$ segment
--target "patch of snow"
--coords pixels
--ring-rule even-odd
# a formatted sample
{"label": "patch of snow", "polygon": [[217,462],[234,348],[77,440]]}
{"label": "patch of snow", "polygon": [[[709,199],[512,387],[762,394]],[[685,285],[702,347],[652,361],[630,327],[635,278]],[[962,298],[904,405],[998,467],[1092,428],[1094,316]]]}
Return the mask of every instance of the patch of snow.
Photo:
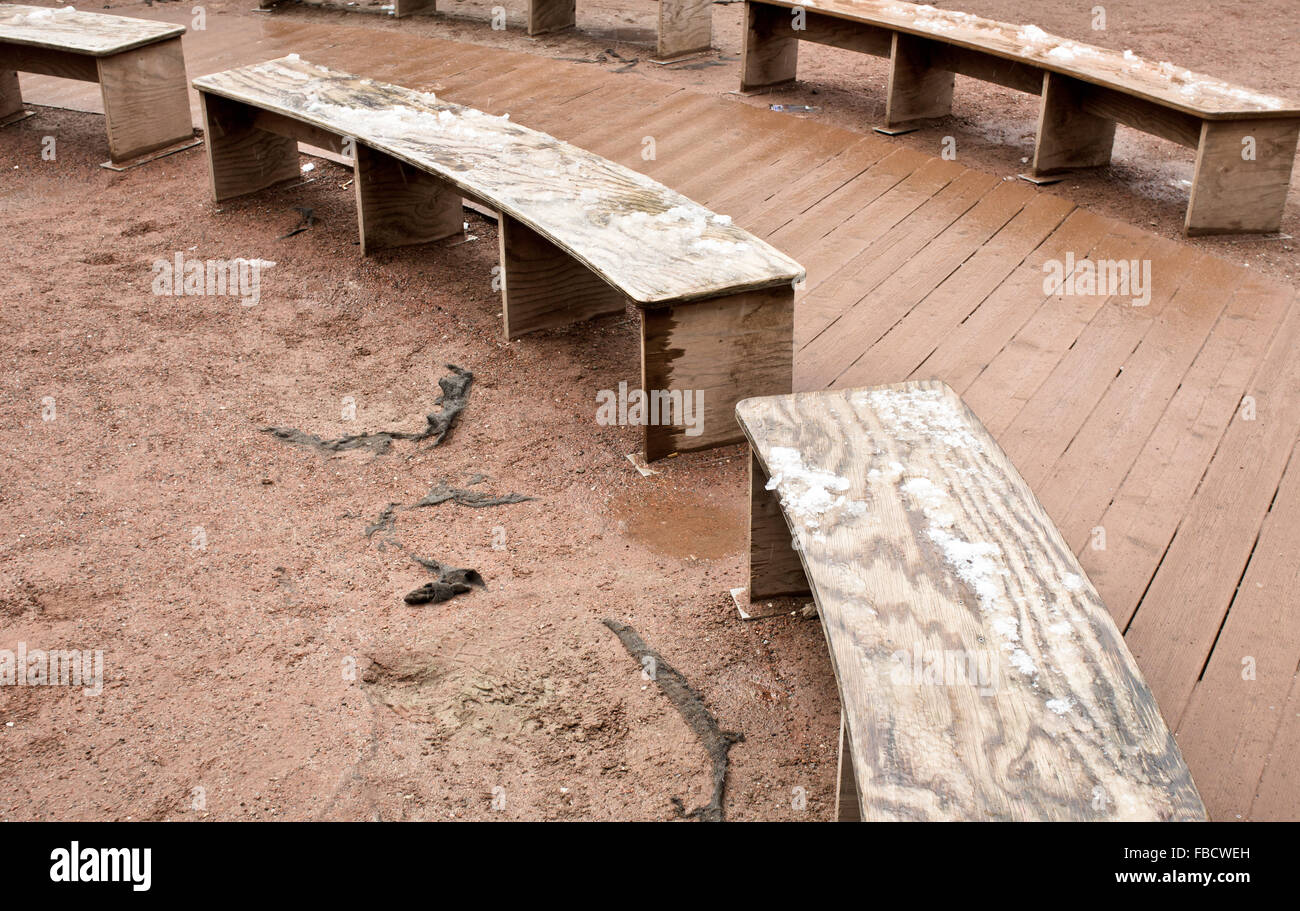
{"label": "patch of snow", "polygon": [[807,529],[817,530],[827,513],[835,512],[839,514],[860,515],[866,512],[866,503],[849,499],[842,494],[851,486],[848,479],[825,470],[805,466],[799,450],[788,447],[773,447],[768,454],[769,479],[765,489],[777,491],[786,514]]}

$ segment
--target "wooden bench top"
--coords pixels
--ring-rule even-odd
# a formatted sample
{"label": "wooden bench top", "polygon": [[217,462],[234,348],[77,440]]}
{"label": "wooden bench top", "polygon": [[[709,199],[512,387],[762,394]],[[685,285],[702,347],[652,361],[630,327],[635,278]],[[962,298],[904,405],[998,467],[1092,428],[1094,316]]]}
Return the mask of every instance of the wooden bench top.
{"label": "wooden bench top", "polygon": [[552,241],[641,306],[658,306],[791,283],[804,272],[795,261],[712,212],[639,173],[507,119],[436,99],[433,95],[329,70],[291,56],[195,79],[196,88],[345,135],[446,180],[466,196],[509,215]]}
{"label": "wooden bench top", "polygon": [[822,619],[843,702],[865,820],[1204,819],[1204,809],[1174,740],[1108,611],[1043,508],[997,444],[951,388],[929,380],[872,389],[830,391],[748,399],[737,404],[737,417],[783,505]]}
{"label": "wooden bench top", "polygon": [[1300,103],[1243,88],[1214,77],[1190,71],[1167,62],[1151,63],[1128,51],[1121,52],[1073,41],[1048,33],[1034,25],[1019,25],[981,18],[972,14],[893,0],[754,0],[765,5],[802,8],[831,17],[868,23],[894,31],[934,39],[1016,61],[1021,61],[1087,82],[1105,86],[1205,119],[1247,119],[1300,115]]}
{"label": "wooden bench top", "polygon": [[0,42],[71,52],[98,57],[109,56],[179,36],[185,33],[185,26],[126,17],[79,11],[71,7],[56,8],[6,4],[0,7]]}

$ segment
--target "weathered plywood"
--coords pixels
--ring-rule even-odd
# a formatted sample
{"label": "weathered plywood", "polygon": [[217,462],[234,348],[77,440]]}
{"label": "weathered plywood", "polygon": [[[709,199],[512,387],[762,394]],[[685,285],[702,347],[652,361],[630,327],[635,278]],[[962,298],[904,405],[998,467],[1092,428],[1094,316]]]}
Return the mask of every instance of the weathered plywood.
{"label": "weathered plywood", "polygon": [[54,8],[12,4],[0,5],[0,43],[6,43],[68,51],[95,56],[108,56],[183,35],[186,30],[184,26],[126,17],[78,11],[70,8]]}
{"label": "weathered plywood", "polygon": [[934,66],[930,53],[933,43],[916,37],[895,33],[892,38],[891,67],[887,87],[886,111],[885,120],[888,127],[926,119],[946,116],[951,113],[955,74]]}
{"label": "weathered plywood", "polygon": [[883,387],[749,399],[737,405],[737,417],[782,502],[820,612],[841,693],[851,760],[864,820],[1201,820],[1205,812],[1181,755],[1107,610],[1033,493],[988,433],[947,385],[926,381]]}
{"label": "weathered plywood", "polygon": [[233,99],[346,135],[448,181],[466,195],[491,205],[547,238],[640,305],[651,307],[792,283],[803,272],[798,263],[719,216],[637,172],[506,119],[438,100],[432,95],[316,67],[292,56],[196,79],[194,85],[204,92]]}
{"label": "weathered plywood", "polygon": [[742,437],[733,417],[736,403],[747,396],[785,393],[792,389],[794,292],[790,285],[755,291],[749,291],[674,307],[643,310],[641,316],[642,389],[648,392],[690,392],[698,413],[694,429],[680,423],[645,426],[646,459],[653,460],[677,452],[685,452],[742,442]]}
{"label": "weathered plywood", "polygon": [[627,304],[625,296],[533,230],[504,214],[499,221],[499,243],[503,281],[502,288],[504,331],[506,338],[515,339],[532,332],[571,324],[603,315],[624,312]]}
{"label": "weathered plywood", "polygon": [[176,37],[125,53],[97,58],[98,69],[112,161],[123,161],[192,138],[193,132],[186,81],[186,72],[180,37]]}
{"label": "weathered plywood", "polygon": [[799,38],[803,36],[790,27],[790,14],[786,9],[747,1],[744,10],[743,37],[741,64],[741,91],[749,91],[790,82],[796,78]]}
{"label": "weathered plywood", "polygon": [[800,7],[836,18],[858,21],[908,34],[930,38],[1013,61],[1028,62],[1043,69],[1115,89],[1208,119],[1275,116],[1300,114],[1300,103],[1247,89],[1211,76],[1196,73],[1166,62],[1150,63],[1133,54],[1089,45],[1052,35],[1033,25],[1018,25],[986,19],[965,13],[892,0],[758,0],[763,4],[787,8]]}
{"label": "weathered plywood", "polygon": [[17,72],[0,70],[0,121],[24,110],[22,95]]}
{"label": "weathered plywood", "polygon": [[1104,166],[1110,162],[1116,126],[1114,120],[1088,113],[1081,104],[1089,86],[1049,72],[1044,74],[1034,160],[1032,170],[1035,175],[1045,175],[1068,169]]}
{"label": "weathered plywood", "polygon": [[366,255],[380,249],[425,243],[462,234],[464,222],[462,199],[456,191],[438,178],[357,142],[354,146],[354,183],[356,194],[361,252]]}
{"label": "weathered plywood", "polygon": [[1280,231],[1300,130],[1300,118],[1235,122],[1205,122],[1202,127],[1185,226],[1188,235],[1228,232],[1241,233],[1264,233]]}
{"label": "weathered plywood", "polygon": [[576,0],[529,0],[527,12],[527,33],[531,36],[575,27],[576,21]]}
{"label": "weathered plywood", "polygon": [[659,0],[657,57],[661,59],[707,50],[711,46],[712,0]]}

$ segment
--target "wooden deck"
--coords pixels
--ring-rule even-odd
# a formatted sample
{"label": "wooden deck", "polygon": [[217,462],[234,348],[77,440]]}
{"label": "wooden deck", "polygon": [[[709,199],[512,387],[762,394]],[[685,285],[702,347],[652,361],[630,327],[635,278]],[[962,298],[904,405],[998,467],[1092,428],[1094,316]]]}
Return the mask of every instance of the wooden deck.
{"label": "wooden deck", "polygon": [[[1237,266],[1077,207],[1053,194],[908,150],[883,137],[848,132],[626,74],[489,48],[406,36],[396,31],[223,16],[185,39],[191,77],[292,52],[310,61],[425,90],[523,123],[642,171],[768,240],[806,265],[810,278],[796,305],[796,384],[800,390],[939,378],[957,390],[999,441],[1056,522],[1112,612],[1182,748],[1212,819],[1300,819],[1300,697],[1300,559],[1300,464],[1293,461],[1300,425],[1300,314],[1294,291]],[[1127,297],[1049,296],[1043,292],[1044,262],[1074,258],[1151,260],[1150,305],[1135,308]],[[24,92],[35,104],[71,90],[33,81]],[[656,160],[641,158],[645,136],[655,138]]]}

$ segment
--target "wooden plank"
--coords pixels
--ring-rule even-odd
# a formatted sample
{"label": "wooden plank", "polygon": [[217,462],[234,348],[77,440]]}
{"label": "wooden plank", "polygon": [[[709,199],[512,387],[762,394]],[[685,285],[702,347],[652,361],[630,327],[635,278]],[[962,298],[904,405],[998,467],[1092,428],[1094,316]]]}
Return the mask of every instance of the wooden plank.
{"label": "wooden plank", "polygon": [[751,291],[678,306],[641,310],[642,389],[647,393],[672,391],[691,392],[697,409],[695,429],[680,423],[645,426],[645,448],[647,460],[743,441],[733,415],[736,403],[747,396],[785,393],[791,389],[792,359],[793,287],[787,286]]}
{"label": "wooden plank", "polygon": [[961,323],[1055,230],[1074,207],[1067,201],[1048,194],[1038,193],[1033,196],[1025,207],[933,291],[928,294],[876,342],[866,349],[854,365],[840,377],[840,385],[871,385],[907,377],[928,357],[940,340]]}
{"label": "wooden plank", "polygon": [[[891,56],[894,32],[864,23],[854,22],[804,10],[804,28],[795,32],[798,40],[807,41],[841,49],[883,57]],[[789,25],[788,15],[785,22]]]}
{"label": "wooden plank", "polygon": [[1034,159],[1030,170],[1035,175],[1047,175],[1070,169],[1104,166],[1109,163],[1114,142],[1115,121],[1086,112],[1081,102],[1087,90],[1087,85],[1053,73],[1044,73]]}
{"label": "wooden plank", "polygon": [[[1050,376],[1062,357],[1069,351],[1109,298],[1101,295],[1067,294],[1062,290],[1042,303],[1001,350],[987,355],[987,365],[962,392],[963,398],[992,434],[1001,437],[1036,391]],[[1093,250],[1094,260],[1109,260],[1123,257],[1147,259],[1155,242],[1139,240],[1135,247],[1134,238],[1142,233],[1135,230],[1131,234],[1108,234]],[[1158,273],[1153,269],[1153,282],[1158,281],[1157,293],[1178,279],[1173,273]],[[1169,242],[1160,248],[1168,253],[1177,247]]]}
{"label": "wooden plank", "polygon": [[931,52],[933,42],[911,36],[895,33],[892,37],[891,62],[886,91],[885,125],[890,128],[950,115],[955,78],[952,72],[938,68],[933,64]]}
{"label": "wooden plank", "polygon": [[355,146],[354,174],[361,252],[363,256],[381,249],[426,243],[462,234],[464,222],[462,199],[458,191],[438,178],[358,142]]}
{"label": "wooden plank", "polygon": [[[1300,130],[1300,118],[1225,123],[1205,121],[1202,127],[1185,226],[1188,235],[1220,233],[1266,233],[1280,231]],[[1253,159],[1247,160],[1248,144],[1253,146]]]}
{"label": "wooden plank", "polygon": [[429,95],[328,70],[293,58],[282,59],[200,78],[194,82],[198,88],[343,134],[450,182],[464,194],[512,216],[566,251],[639,304],[650,306],[778,285],[787,286],[803,271],[792,259],[688,199],[630,169],[507,120],[435,99]]}
{"label": "wooden plank", "polygon": [[812,369],[798,374],[800,388],[823,388],[834,383],[862,357],[863,352],[881,338],[890,328],[1015,216],[1033,195],[1034,190],[1021,182],[1000,182],[968,207],[955,207],[960,214],[879,284],[865,282],[859,287],[861,296],[818,336],[800,347],[801,363],[808,363]]}
{"label": "wooden plank", "polygon": [[1190,267],[1188,279],[1180,285],[1171,304],[1159,315],[1054,465],[1040,488],[1042,500],[1067,540],[1076,551],[1085,544],[1177,392],[1220,325],[1257,308],[1257,302],[1233,291],[1243,275],[1239,268],[1214,257],[1197,257]]}
{"label": "wooden plank", "polygon": [[52,8],[7,3],[0,7],[0,43],[66,51],[98,57],[117,54],[154,43],[180,37],[187,30],[182,26],[142,19],[78,11],[70,7]]}
{"label": "wooden plank", "polygon": [[848,722],[845,712],[841,711],[841,719],[839,739],[836,802],[837,811],[836,822],[856,822],[862,819],[859,793],[857,788]]}
{"label": "wooden plank", "polygon": [[[1242,401],[1257,380],[1271,382],[1271,377],[1261,373],[1261,361],[1276,336],[1280,319],[1292,306],[1293,292],[1270,284],[1247,281],[1246,286],[1259,302],[1259,313],[1237,312],[1213,333],[1097,525],[1105,532],[1104,549],[1077,542],[1081,560],[1122,627],[1128,625],[1181,522],[1227,429],[1235,424]],[[1275,359],[1269,366],[1275,370],[1280,362]]]}
{"label": "wooden plank", "polygon": [[296,139],[255,128],[252,124],[256,116],[255,110],[240,103],[199,91],[204,126],[205,146],[209,167],[210,187],[214,201],[220,201],[263,189],[277,183],[299,177],[299,155]]}
{"label": "wooden plank", "polygon": [[768,5],[746,0],[742,28],[741,83],[739,89],[743,92],[767,88],[791,82],[797,77],[798,40],[791,26],[790,12]]}
{"label": "wooden plank", "polygon": [[0,121],[25,110],[17,72],[10,70],[0,70]]}
{"label": "wooden plank", "polygon": [[576,26],[576,0],[528,0],[527,19],[527,35],[532,36],[571,28]]}
{"label": "wooden plank", "polygon": [[799,554],[794,548],[791,534],[782,514],[778,496],[765,487],[770,480],[763,467],[751,451],[750,466],[750,483],[749,532],[748,538],[749,572],[748,593],[751,604],[760,599],[809,595],[810,589]]}
{"label": "wooden plank", "polygon": [[190,111],[185,65],[180,36],[110,56],[99,56],[97,61],[111,157],[113,161],[124,161],[192,138],[194,133]]}
{"label": "wooden plank", "polygon": [[1281,725],[1273,745],[1272,754],[1259,784],[1259,790],[1250,810],[1250,818],[1262,821],[1281,821],[1294,822],[1300,815],[1300,776],[1292,759],[1300,752],[1300,683],[1296,682],[1282,710]]}
{"label": "wooden plank", "polygon": [[1277,791],[1281,805],[1255,816],[1256,798],[1267,768],[1294,766],[1295,753],[1280,734],[1296,710],[1287,704],[1297,685],[1296,667],[1300,662],[1300,625],[1294,622],[1295,605],[1300,603],[1300,497],[1300,462],[1293,451],[1286,470],[1214,649],[1176,730],[1190,768],[1201,777],[1202,795],[1212,818],[1224,820],[1265,817],[1294,819],[1300,807],[1295,781]]}
{"label": "wooden plank", "polygon": [[657,44],[657,59],[668,59],[686,54],[709,50],[712,37],[712,0],[659,0]]}
{"label": "wooden plank", "polygon": [[867,390],[842,390],[747,400],[736,411],[757,457],[777,483],[785,516],[798,537],[839,685],[863,816],[868,820],[1036,820],[1201,819],[1205,812],[1186,767],[1133,658],[1101,601],[1025,481],[957,396],[941,383],[924,382]]}
{"label": "wooden plank", "polygon": [[[1183,331],[1193,337],[1197,348],[1228,301],[1226,294],[1180,298],[1178,291],[1214,276],[1230,282],[1236,277],[1231,270],[1219,269],[1211,259],[1171,244],[1158,246],[1149,260],[1151,277],[1150,300],[1145,306],[1135,306],[1132,288],[1109,293],[1100,289],[1095,296],[1101,300],[1096,312],[1006,428],[1004,447],[1030,485],[1039,486],[1113,386],[1117,386],[1117,394],[1141,397],[1152,393],[1150,375],[1124,376],[1127,371],[1142,371],[1145,358],[1170,354],[1142,348],[1149,333],[1156,328],[1156,345],[1171,345],[1171,337]],[[1147,426],[1125,425],[1123,432],[1145,438],[1163,408],[1145,415],[1151,420]],[[1194,302],[1200,305],[1199,311],[1180,318],[1179,307]],[[1142,413],[1139,408],[1132,410],[1130,418]]]}
{"label": "wooden plank", "polygon": [[936,340],[936,348],[908,375],[910,379],[935,378],[943,380],[959,392],[967,388],[1051,296],[1044,291],[1044,265],[1049,261],[1063,262],[1067,251],[1085,259],[1107,232],[1111,222],[1086,210],[1075,208],[1065,220],[1015,272],[982,301],[977,309],[945,337]]}
{"label": "wooden plank", "polygon": [[1221,626],[1300,430],[1300,359],[1294,356],[1300,337],[1300,313],[1293,306],[1247,392],[1255,399],[1256,420],[1232,419],[1160,564],[1125,635],[1128,642],[1145,669],[1161,705],[1172,719],[1180,718]]}
{"label": "wooden plank", "polygon": [[833,323],[869,294],[972,207],[998,182],[993,176],[932,158],[892,189],[859,209],[807,252],[810,265],[809,294],[801,310],[796,343],[801,351],[813,342]]}
{"label": "wooden plank", "polygon": [[89,54],[10,44],[0,43],[0,52],[4,66],[19,72],[38,74],[89,82],[99,82],[99,69],[95,58]]}
{"label": "wooden plank", "polygon": [[799,7],[816,14],[869,24],[904,34],[939,41],[1118,90],[1178,110],[1212,119],[1300,115],[1300,103],[1253,91],[1225,81],[1166,63],[1153,64],[1132,54],[1085,44],[1047,33],[1036,26],[1000,22],[961,12],[887,0],[760,0],[765,5],[789,9]]}
{"label": "wooden plank", "polygon": [[499,222],[500,261],[503,271],[502,293],[505,336],[510,340],[536,331],[567,325],[610,313],[622,313],[628,304],[625,297],[583,265],[540,235],[508,215],[503,215]]}

